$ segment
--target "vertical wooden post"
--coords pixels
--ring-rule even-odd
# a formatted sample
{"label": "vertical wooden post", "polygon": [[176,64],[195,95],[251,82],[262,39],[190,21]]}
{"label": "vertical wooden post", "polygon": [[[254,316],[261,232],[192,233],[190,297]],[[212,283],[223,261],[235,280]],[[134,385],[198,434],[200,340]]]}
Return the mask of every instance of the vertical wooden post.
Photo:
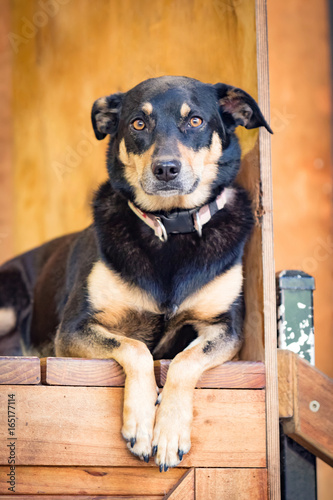
{"label": "vertical wooden post", "polygon": [[[279,448],[279,418],[278,395],[277,358],[277,342],[275,278],[273,241],[272,186],[270,143],[270,137],[266,130],[260,129],[259,136],[260,160],[260,166],[262,186],[262,204],[263,208],[262,229],[263,288],[264,310],[265,354],[267,389],[266,387],[266,415],[268,476],[269,496],[270,500],[280,500],[280,471]],[[258,87],[259,105],[265,117],[269,117],[270,113],[269,98],[268,49],[267,26],[267,9],[266,0],[256,0],[257,61],[258,75]]]}

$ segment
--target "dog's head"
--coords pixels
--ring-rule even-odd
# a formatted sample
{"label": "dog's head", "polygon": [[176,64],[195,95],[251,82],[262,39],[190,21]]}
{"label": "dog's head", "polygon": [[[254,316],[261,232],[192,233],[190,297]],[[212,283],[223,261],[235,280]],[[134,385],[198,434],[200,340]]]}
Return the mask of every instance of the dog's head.
{"label": "dog's head", "polygon": [[108,172],[114,188],[122,191],[145,211],[164,210],[168,211],[177,208],[192,208],[204,205],[217,189],[230,185],[238,172],[240,160],[240,150],[234,130],[239,125],[249,129],[263,126],[271,133],[270,128],[253,98],[241,89],[220,83],[215,85],[207,84],[187,77],[162,77],[147,80],[125,93],[119,93],[98,99],[94,104],[92,110],[92,121],[96,137],[100,140],[109,135],[110,141],[107,158]]}

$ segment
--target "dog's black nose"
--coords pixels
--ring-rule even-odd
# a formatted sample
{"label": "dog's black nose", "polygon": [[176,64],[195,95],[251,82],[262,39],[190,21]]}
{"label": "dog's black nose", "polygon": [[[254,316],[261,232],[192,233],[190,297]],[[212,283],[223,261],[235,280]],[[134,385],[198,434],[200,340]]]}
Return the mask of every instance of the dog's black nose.
{"label": "dog's black nose", "polygon": [[181,163],[177,160],[167,161],[156,160],[152,165],[152,169],[153,173],[158,180],[162,180],[167,182],[172,180],[176,178],[180,171],[181,167]]}

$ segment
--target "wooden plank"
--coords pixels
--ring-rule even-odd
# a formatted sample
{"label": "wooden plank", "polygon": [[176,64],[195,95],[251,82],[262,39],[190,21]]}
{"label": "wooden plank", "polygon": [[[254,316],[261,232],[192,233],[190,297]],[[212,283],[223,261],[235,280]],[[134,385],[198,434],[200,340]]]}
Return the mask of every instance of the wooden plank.
{"label": "wooden plank", "polygon": [[[333,465],[333,423],[332,419],[333,411],[333,380],[328,377],[300,357],[293,353],[289,353],[290,363],[284,364],[279,362],[280,378],[293,378],[292,383],[287,386],[290,393],[289,399],[293,400],[293,411],[291,416],[287,412],[287,419],[283,421],[284,432],[310,451],[330,465]],[[279,351],[279,360],[287,355]],[[282,385],[280,388],[280,392],[287,388]]]}
{"label": "wooden plank", "polygon": [[166,496],[165,495],[165,500],[195,500],[195,478],[194,469],[190,469],[178,482]]}
{"label": "wooden plank", "polygon": [[[333,378],[333,317],[332,313],[333,293],[332,283],[333,255],[331,250],[333,209],[332,198],[331,139],[332,135],[332,93],[330,26],[330,2],[323,0],[305,2],[301,0],[268,1],[270,74],[273,138],[272,146],[275,259],[276,269],[300,269],[314,276],[316,284],[315,300],[315,347],[316,367]],[[308,106],[315,95],[317,106]],[[329,497],[333,490],[333,484],[328,491]]]}
{"label": "wooden plank", "polygon": [[[5,386],[0,389],[0,464],[6,465],[8,457],[7,438],[7,395],[12,392],[15,394],[17,423],[16,430],[16,465],[28,465],[127,466],[138,466],[138,460],[128,450],[120,434],[122,409],[123,389],[114,388],[37,386]],[[182,467],[212,466],[229,467],[266,467],[265,403],[265,390],[232,390],[196,389],[194,399],[194,417],[192,433],[192,450],[183,458]],[[150,460],[146,467],[154,466],[154,461]]]}
{"label": "wooden plank", "polygon": [[[224,388],[261,389],[265,387],[265,364],[260,362],[240,361],[232,361],[221,365],[205,372],[199,380],[197,384],[197,388]],[[162,388],[165,383],[168,370],[171,360],[160,360],[155,362],[155,374],[158,386]]]}
{"label": "wooden plank", "polygon": [[198,468],[196,471],[196,487],[195,491],[196,495],[196,500],[214,500],[218,499],[239,500],[267,500],[267,469],[228,469]]}
{"label": "wooden plank", "polygon": [[[125,375],[120,365],[113,360],[98,360],[74,358],[54,358],[50,357],[41,359],[41,369],[42,383],[47,385],[94,386],[114,387],[119,386],[124,386],[125,380]],[[237,361],[226,363],[206,372],[199,381],[197,385],[198,388],[225,388],[260,389],[265,387],[265,367],[263,363]],[[159,387],[163,387],[166,379],[168,369],[171,361],[169,360],[157,360],[154,365],[156,379]]]}
{"label": "wooden plank", "polygon": [[7,384],[14,385],[30,385],[39,384],[41,380],[39,357],[4,356],[0,356],[0,385]]}
{"label": "wooden plank", "polygon": [[80,495],[38,495],[36,498],[36,495],[10,495],[1,495],[1,500],[53,500],[146,500],[161,500],[165,498],[165,495],[156,495],[125,496],[114,496],[96,495],[92,496]]}
{"label": "wooden plank", "polygon": [[[16,482],[15,493],[19,495],[64,495],[91,495],[128,496],[153,495],[165,495],[179,480],[185,473],[187,469],[179,468],[170,469],[167,474],[161,474],[158,468],[145,468],[141,467],[129,468],[123,468],[105,467],[101,468],[81,467],[16,467]],[[8,471],[8,467],[0,467],[0,494],[8,491],[7,476]]]}
{"label": "wooden plank", "polygon": [[[273,232],[272,180],[270,142],[270,135],[262,127],[259,132],[260,163],[262,194],[262,248],[264,319],[266,378],[267,385],[266,392],[266,419],[269,498],[273,500],[280,500],[280,467],[279,444],[279,414],[278,391],[278,381],[276,343],[276,301]],[[257,63],[258,89],[258,103],[265,117],[270,117],[269,94],[268,43],[267,32],[267,0],[256,0]]]}
{"label": "wooden plank", "polygon": [[294,381],[293,376],[293,357],[294,355],[291,351],[278,349],[278,378],[279,400],[279,418],[288,418],[292,417],[294,412],[293,399],[293,385]]}
{"label": "wooden plank", "polygon": [[40,359],[41,365],[41,369],[42,383],[47,385],[76,386],[97,386],[111,387],[124,386],[125,380],[125,375],[121,366],[115,360],[105,360],[74,358],[61,358],[49,357]]}

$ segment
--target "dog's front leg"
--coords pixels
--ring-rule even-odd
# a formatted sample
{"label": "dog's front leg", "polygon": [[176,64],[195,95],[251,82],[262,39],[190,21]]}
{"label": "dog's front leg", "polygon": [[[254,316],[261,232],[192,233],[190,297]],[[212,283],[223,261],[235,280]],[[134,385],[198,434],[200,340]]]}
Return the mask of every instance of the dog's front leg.
{"label": "dog's front leg", "polygon": [[148,462],[152,447],[152,438],[156,407],[157,390],[152,356],[144,342],[114,334],[104,327],[96,324],[87,324],[73,334],[66,333],[65,329],[61,327],[57,334],[56,341],[56,356],[65,356],[103,359],[107,358],[116,360],[124,369],[126,376],[124,395],[123,418],[122,434],[130,451],[134,454]]}
{"label": "dog's front leg", "polygon": [[158,399],[160,403],[156,416],[153,443],[153,455],[157,454],[154,462],[160,467],[160,471],[176,466],[182,459],[183,455],[189,451],[191,446],[190,436],[193,411],[193,403],[194,389],[198,380],[204,371],[232,359],[239,350],[241,343],[239,336],[231,327],[231,317],[224,322],[212,325],[204,324],[198,325],[199,337],[192,342],[188,347],[174,358],[170,365],[165,385]]}

